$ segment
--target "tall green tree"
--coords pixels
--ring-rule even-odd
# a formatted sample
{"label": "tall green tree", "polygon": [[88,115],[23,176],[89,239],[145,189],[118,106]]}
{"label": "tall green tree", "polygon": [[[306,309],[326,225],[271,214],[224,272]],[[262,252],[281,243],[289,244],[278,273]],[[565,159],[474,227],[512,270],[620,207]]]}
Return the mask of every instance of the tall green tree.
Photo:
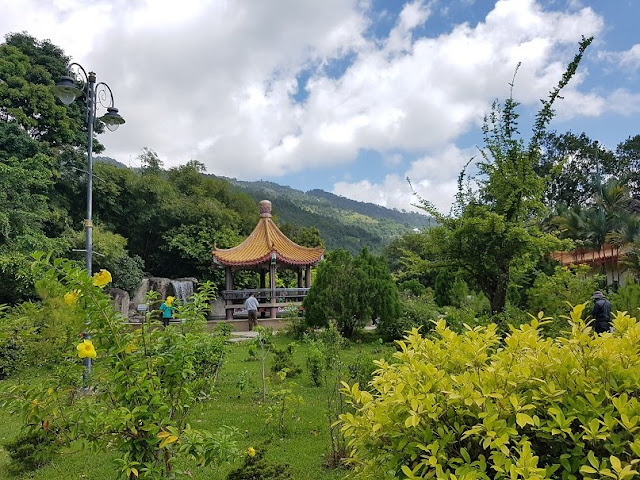
{"label": "tall green tree", "polygon": [[635,135],[622,142],[617,146],[616,153],[616,158],[624,173],[619,178],[622,183],[628,186],[633,197],[640,197],[640,135]]}
{"label": "tall green tree", "polygon": [[552,208],[562,204],[569,207],[592,204],[595,195],[604,179],[612,177],[619,178],[623,175],[625,169],[615,154],[597,141],[590,138],[584,133],[577,135],[570,132],[562,134],[552,132],[545,135],[542,144],[543,149],[538,163],[535,167],[536,173],[546,178],[547,181],[543,197],[546,204]]}
{"label": "tall green tree", "polygon": [[483,128],[484,146],[481,150],[481,160],[477,163],[479,174],[476,180],[479,188],[475,191],[463,188],[464,171],[461,175],[456,216],[442,216],[427,202],[423,201],[423,207],[437,216],[445,241],[440,245],[442,259],[448,261],[449,265],[467,272],[469,278],[489,299],[492,312],[496,313],[504,310],[509,282],[512,268],[524,262],[535,263],[539,257],[558,245],[556,238],[540,229],[537,224],[545,209],[542,199],[545,188],[544,178],[536,172],[542,153],[542,143],[549,123],[554,115],[553,106],[563,89],[574,75],[585,51],[593,38],[583,39],[579,46],[579,51],[570,64],[558,84],[543,102],[535,120],[531,137],[527,142],[519,137],[517,104],[512,95],[501,105],[495,102],[491,112],[485,119]]}

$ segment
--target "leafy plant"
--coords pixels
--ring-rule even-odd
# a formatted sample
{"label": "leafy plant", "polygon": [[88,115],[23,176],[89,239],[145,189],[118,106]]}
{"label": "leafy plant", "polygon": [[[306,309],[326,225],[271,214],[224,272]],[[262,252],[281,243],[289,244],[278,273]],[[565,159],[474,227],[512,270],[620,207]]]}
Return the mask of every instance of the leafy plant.
{"label": "leafy plant", "polygon": [[640,305],[640,285],[634,281],[630,281],[629,283],[619,288],[617,292],[609,296],[612,305],[612,309],[615,310],[631,312],[636,312]]}
{"label": "leafy plant", "polygon": [[309,375],[314,386],[319,387],[323,385],[323,379],[326,366],[326,360],[320,347],[316,342],[312,343],[307,355],[306,364]]}
{"label": "leafy plant", "polygon": [[12,475],[18,476],[35,470],[51,462],[57,451],[56,433],[41,428],[23,432],[14,440],[5,444],[4,447],[8,453],[10,458],[9,471]]}
{"label": "leafy plant", "polygon": [[86,273],[67,260],[58,259],[51,262],[41,254],[34,265],[35,278],[51,291],[69,292],[66,297],[85,316],[86,326],[92,335],[92,355],[97,356],[92,395],[78,395],[78,384],[83,368],[80,362],[71,360],[76,350],[74,345],[67,354],[67,360],[43,382],[35,385],[9,387],[2,395],[3,405],[12,412],[21,414],[26,432],[42,429],[56,432],[56,440],[63,446],[80,439],[90,445],[117,452],[115,460],[119,477],[131,480],[135,478],[154,480],[178,473],[174,469],[174,458],[181,455],[193,458],[203,465],[229,458],[235,451],[233,432],[223,427],[215,433],[192,429],[187,420],[191,408],[202,394],[204,384],[213,380],[224,343],[195,328],[201,320],[199,313],[207,309],[211,289],[206,285],[201,296],[194,296],[195,305],[182,311],[185,316],[184,328],[159,329],[149,313],[139,329],[132,330],[112,306],[111,300]]}
{"label": "leafy plant", "polygon": [[569,267],[556,267],[552,276],[541,273],[537,276],[532,287],[527,291],[529,312],[534,313],[542,311],[548,316],[556,318],[551,324],[546,327],[548,333],[553,337],[566,328],[566,322],[557,317],[566,310],[568,304],[575,305],[588,301],[603,279],[602,275],[594,274],[591,268],[586,265],[577,265]]}
{"label": "leafy plant", "polygon": [[289,378],[297,375],[302,372],[302,368],[293,361],[293,353],[296,346],[297,346],[294,341],[286,346],[281,348],[275,345],[271,349],[274,356],[274,360],[271,368],[272,374],[277,374],[281,371],[286,370]]}
{"label": "leafy plant", "polygon": [[293,478],[292,470],[288,464],[275,462],[270,462],[265,459],[265,449],[249,447],[244,458],[244,464],[227,475],[227,480],[288,480]]}
{"label": "leafy plant", "polygon": [[356,331],[374,319],[379,318],[381,322],[397,316],[399,308],[397,288],[389,273],[384,259],[371,254],[364,248],[356,258],[344,250],[336,250],[329,253],[324,261],[320,263],[316,279],[303,303],[305,310],[305,318],[309,326],[326,327],[332,321],[336,322],[341,333],[348,338],[352,337]]}
{"label": "leafy plant", "polygon": [[378,361],[378,371],[372,382],[373,392],[362,390],[358,384],[344,384],[343,392],[357,411],[340,415],[342,428],[351,448],[350,462],[361,477],[420,479],[424,478],[518,480],[589,478],[637,478],[640,459],[640,403],[635,394],[640,388],[640,358],[637,354],[637,340],[640,336],[640,323],[633,317],[618,311],[613,321],[615,332],[596,336],[582,318],[586,303],[573,308],[569,317],[571,331],[567,338],[550,339],[543,336],[540,327],[547,319],[540,315],[501,339],[495,324],[466,330],[463,334],[456,334],[441,320],[437,326],[435,339],[422,338],[416,329],[400,342],[394,363]]}
{"label": "leafy plant", "polygon": [[327,459],[327,466],[335,468],[343,464],[343,460],[348,456],[346,441],[338,423],[340,416],[345,412],[346,406],[345,399],[341,387],[344,364],[342,358],[342,350],[345,345],[345,340],[336,327],[335,323],[331,322],[328,327],[321,334],[319,339],[321,343],[326,364],[325,373],[325,381],[328,430],[330,439],[330,449]]}
{"label": "leafy plant", "polygon": [[[303,403],[303,397],[293,392],[294,383],[288,381],[288,372],[285,368],[277,373],[278,382],[269,393],[269,397],[272,403],[268,407],[267,424],[275,424],[277,434],[281,437],[286,434],[285,421],[285,415],[291,412],[294,405]],[[274,417],[278,422],[273,422]]]}
{"label": "leafy plant", "polygon": [[[266,365],[268,354],[273,345],[273,329],[258,326],[253,330],[258,334],[254,340],[253,351],[255,356],[260,360],[261,364],[262,395],[262,399],[263,403],[266,403],[267,397],[267,388]],[[250,348],[249,352],[250,356],[252,351]]]}
{"label": "leafy plant", "polygon": [[423,333],[430,331],[433,327],[432,321],[438,317],[439,313],[437,306],[433,303],[426,302],[422,297],[417,297],[410,295],[406,295],[401,298],[400,307],[400,313],[398,317],[381,320],[377,327],[377,330],[385,341],[390,341],[402,338],[406,332],[416,327],[420,327]]}

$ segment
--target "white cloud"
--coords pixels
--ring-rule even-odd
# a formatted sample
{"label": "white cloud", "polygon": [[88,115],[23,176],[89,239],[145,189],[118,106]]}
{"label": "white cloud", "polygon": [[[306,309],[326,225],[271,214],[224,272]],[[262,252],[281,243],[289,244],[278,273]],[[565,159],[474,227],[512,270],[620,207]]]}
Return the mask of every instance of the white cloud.
{"label": "white cloud", "polygon": [[[518,100],[533,107],[555,85],[575,51],[580,36],[597,34],[603,30],[603,20],[590,7],[564,12],[545,10],[534,0],[499,0],[484,21],[474,26],[463,23],[442,34],[415,37],[414,31],[435,21],[431,2],[415,0],[406,4],[387,38],[374,40],[366,36],[374,15],[368,2],[360,0],[326,0],[322,2],[275,0],[269,2],[214,0],[205,1],[115,0],[0,0],[0,32],[26,30],[38,38],[48,38],[112,86],[118,107],[128,123],[116,133],[101,137],[108,154],[126,162],[146,146],[155,149],[168,166],[194,159],[204,162],[209,172],[250,180],[352,162],[361,150],[379,151],[387,168],[402,168],[402,153],[421,156],[404,174],[390,173],[380,185],[367,181],[335,184],[334,193],[365,196],[392,207],[407,208],[412,198],[404,177],[408,176],[445,211],[455,189],[455,178],[468,153],[451,145],[462,135],[478,128],[493,99],[506,97],[516,64],[522,62],[514,92]],[[608,109],[637,111],[638,95],[621,89],[607,98],[579,89],[585,74],[579,74],[566,90],[562,118],[600,115]],[[313,72],[306,86],[308,96],[302,104],[291,98],[298,90],[297,75],[306,70]],[[325,67],[348,56],[353,59],[340,77],[326,75]],[[633,62],[637,51],[631,48],[628,62]]]}
{"label": "white cloud", "polygon": [[[457,178],[463,167],[473,158],[477,156],[478,151],[473,149],[459,149],[454,144],[450,144],[430,155],[425,156],[413,162],[408,170],[401,175],[395,174],[388,174],[381,183],[375,183],[365,180],[351,182],[343,181],[335,183],[333,189],[333,194],[345,196],[358,200],[374,203],[391,208],[419,211],[415,206],[417,199],[413,194],[414,190],[421,197],[430,202],[443,213],[448,214],[458,189]],[[407,182],[407,178],[411,181],[411,185]]]}
{"label": "white cloud", "polygon": [[625,69],[635,70],[640,69],[640,44],[636,44],[627,50],[618,52],[605,51],[599,52],[599,58],[612,62]]}

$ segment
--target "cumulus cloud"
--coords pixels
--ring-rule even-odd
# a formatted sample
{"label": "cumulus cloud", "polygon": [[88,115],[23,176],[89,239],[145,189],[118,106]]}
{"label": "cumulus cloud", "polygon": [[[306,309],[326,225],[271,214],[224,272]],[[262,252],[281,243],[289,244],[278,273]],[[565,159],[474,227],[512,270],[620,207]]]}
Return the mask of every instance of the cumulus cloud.
{"label": "cumulus cloud", "polygon": [[625,69],[636,70],[640,69],[640,44],[636,44],[627,50],[618,52],[606,51],[599,52],[599,58],[612,62]]}
{"label": "cumulus cloud", "polygon": [[[409,175],[419,193],[431,197],[446,211],[455,189],[455,177],[469,153],[452,145],[463,135],[478,128],[493,99],[507,96],[516,64],[522,62],[514,94],[521,103],[535,106],[557,82],[581,35],[595,35],[603,30],[603,19],[590,8],[577,5],[570,11],[549,11],[533,0],[499,0],[483,21],[472,26],[464,22],[443,33],[430,35],[434,2],[414,0],[405,4],[386,38],[371,38],[369,27],[385,12],[373,12],[368,0],[326,0],[322,2],[226,0],[182,0],[178,2],[154,0],[21,0],[1,0],[0,32],[27,30],[36,37],[50,39],[113,87],[117,106],[128,122],[119,132],[101,137],[108,154],[127,163],[145,146],[154,149],[169,167],[194,158],[203,162],[211,173],[252,180],[305,170],[350,164],[363,149],[380,153],[383,167],[391,170],[382,183],[371,183],[364,171],[356,181],[335,183],[334,193],[398,208],[409,208],[412,194],[404,178]],[[622,90],[607,97],[579,89],[583,78],[579,75],[567,90],[563,118],[600,115],[610,102],[637,112],[638,94]],[[406,168],[404,153],[417,160]],[[339,65],[339,74],[329,72],[329,65]],[[632,63],[636,50],[631,49],[628,62]]]}
{"label": "cumulus cloud", "polygon": [[449,144],[429,155],[426,155],[412,162],[410,166],[402,175],[396,174],[388,174],[381,183],[374,183],[368,180],[363,180],[351,182],[341,181],[334,184],[333,193],[362,201],[369,202],[400,210],[421,211],[414,206],[418,203],[418,197],[414,196],[414,192],[420,197],[430,202],[442,213],[448,214],[458,189],[457,181],[459,174],[467,163],[474,160],[478,154],[478,149],[461,149],[453,144]]}

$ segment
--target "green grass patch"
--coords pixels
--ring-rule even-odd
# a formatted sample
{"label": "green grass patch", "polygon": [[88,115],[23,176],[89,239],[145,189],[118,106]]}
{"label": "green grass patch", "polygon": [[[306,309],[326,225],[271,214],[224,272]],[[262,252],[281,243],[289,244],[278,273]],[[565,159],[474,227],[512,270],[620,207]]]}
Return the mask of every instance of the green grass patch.
{"label": "green grass patch", "polygon": [[[244,450],[250,447],[265,449],[267,461],[288,463],[292,467],[294,479],[344,479],[349,472],[341,469],[329,469],[325,467],[325,456],[329,451],[329,426],[326,415],[327,407],[325,387],[314,387],[306,368],[306,360],[310,345],[299,341],[293,353],[293,361],[302,368],[302,373],[289,380],[288,386],[294,394],[303,397],[303,403],[294,405],[284,418],[285,434],[279,434],[275,417],[268,423],[271,401],[264,403],[262,397],[261,362],[250,356],[251,341],[229,344],[212,398],[204,400],[191,411],[190,422],[195,428],[213,431],[224,425],[236,428],[238,445]],[[112,460],[113,453],[84,450],[79,448],[66,450],[56,457],[52,463],[36,471],[30,478],[42,480],[114,479],[116,475]],[[388,357],[394,348],[381,345],[373,334],[367,333],[341,351],[345,380],[349,380],[350,371],[355,372],[354,364],[367,365],[375,358]],[[232,464],[202,468],[190,462],[177,463],[176,467],[181,470],[188,470],[195,480],[224,480],[228,473],[242,463],[241,457]],[[14,438],[19,433],[20,421],[4,413],[0,426],[0,442],[3,443]],[[7,472],[8,454],[0,447],[0,480],[15,480]],[[281,348],[294,340],[283,336],[274,336],[274,344]],[[270,376],[267,385],[268,391],[280,389],[284,386]],[[24,375],[16,381],[34,381],[32,371],[29,377]],[[273,355],[269,355],[267,362],[267,374],[273,362]],[[39,371],[36,375],[43,376],[45,372]]]}

